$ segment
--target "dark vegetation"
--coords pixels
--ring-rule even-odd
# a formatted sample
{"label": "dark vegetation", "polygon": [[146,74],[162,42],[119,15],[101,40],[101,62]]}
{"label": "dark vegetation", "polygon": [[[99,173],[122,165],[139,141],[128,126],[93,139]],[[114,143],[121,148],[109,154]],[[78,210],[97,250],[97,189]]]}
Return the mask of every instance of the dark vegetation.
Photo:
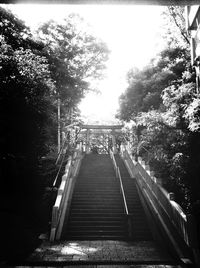
{"label": "dark vegetation", "polygon": [[[190,65],[190,48],[188,45],[188,37],[181,20],[183,12],[183,8],[171,8],[168,10],[173,14],[172,18],[172,22],[169,22],[170,28],[168,32],[166,43],[167,47],[142,70],[134,69],[130,70],[127,76],[128,86],[125,92],[120,98],[120,107],[117,117],[128,123],[125,129],[125,137],[131,142],[133,154],[137,156],[141,156],[150,166],[155,173],[155,176],[161,179],[164,186],[169,192],[174,192],[178,203],[184,208],[185,212],[194,214],[197,220],[198,226],[200,226],[200,182],[199,178],[200,172],[200,109],[199,93],[196,88],[194,71]],[[180,34],[175,34],[173,23],[174,19],[180,23]],[[177,23],[175,28],[177,31]]]}
{"label": "dark vegetation", "polygon": [[100,78],[105,67],[104,63],[109,55],[106,45],[87,32],[82,31],[78,26],[84,23],[81,18],[76,15],[71,15],[60,25],[53,21],[44,24],[38,31],[38,36],[33,36],[29,28],[9,11],[0,7],[0,122],[1,126],[0,139],[0,163],[1,191],[0,195],[1,223],[1,243],[4,249],[0,260],[7,260],[24,258],[39,242],[38,238],[39,234],[48,232],[48,223],[50,219],[50,210],[55,199],[56,191],[47,191],[53,184],[58,168],[55,166],[58,122],[57,117],[57,99],[61,100],[61,115],[60,122],[61,128],[70,123],[78,114],[77,105],[87,91],[91,89],[90,81],[95,78]]}

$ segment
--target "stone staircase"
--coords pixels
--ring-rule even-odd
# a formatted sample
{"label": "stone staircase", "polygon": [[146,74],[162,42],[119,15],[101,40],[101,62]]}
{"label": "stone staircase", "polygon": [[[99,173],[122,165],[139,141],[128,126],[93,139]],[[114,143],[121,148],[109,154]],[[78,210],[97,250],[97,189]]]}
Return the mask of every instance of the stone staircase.
{"label": "stone staircase", "polygon": [[126,222],[124,218],[124,213],[122,196],[120,194],[120,190],[118,181],[115,175],[114,169],[109,155],[99,155],[91,154],[85,156],[82,162],[81,168],[76,182],[71,204],[69,219],[66,225],[66,228],[63,233],[63,238],[73,240],[113,240],[122,240],[126,239],[127,233]]}
{"label": "stone staircase", "polygon": [[[99,155],[91,154],[84,157],[76,183],[72,199],[68,221],[64,225],[62,239],[67,240],[128,240],[128,234],[127,219],[124,213],[124,208],[122,196],[120,192],[119,180],[116,178],[112,162],[109,155]],[[117,162],[120,168],[124,185],[125,192],[129,209],[132,215],[133,231],[133,240],[150,240],[152,239],[141,203],[136,188],[135,181],[131,179],[121,159],[117,157]]]}

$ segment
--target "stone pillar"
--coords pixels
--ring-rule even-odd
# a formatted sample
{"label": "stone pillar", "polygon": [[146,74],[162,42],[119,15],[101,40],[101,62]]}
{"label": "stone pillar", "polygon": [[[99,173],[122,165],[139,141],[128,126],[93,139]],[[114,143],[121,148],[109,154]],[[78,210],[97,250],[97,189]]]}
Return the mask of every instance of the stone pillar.
{"label": "stone pillar", "polygon": [[107,145],[106,134],[103,134],[103,143],[104,149],[103,147],[104,151],[106,147],[107,150]]}
{"label": "stone pillar", "polygon": [[87,129],[86,134],[86,153],[87,155],[90,151],[90,129]]}
{"label": "stone pillar", "polygon": [[116,142],[115,133],[113,130],[111,133],[112,137],[111,135],[112,139],[112,143],[113,153],[116,154],[117,152]]}

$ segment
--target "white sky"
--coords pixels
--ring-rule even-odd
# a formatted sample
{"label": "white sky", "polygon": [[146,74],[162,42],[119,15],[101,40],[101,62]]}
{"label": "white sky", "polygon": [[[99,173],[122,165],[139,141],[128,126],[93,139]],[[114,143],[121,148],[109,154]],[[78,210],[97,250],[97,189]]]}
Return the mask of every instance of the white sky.
{"label": "white sky", "polygon": [[100,82],[98,88],[101,92],[101,95],[95,95],[95,93],[89,93],[81,103],[80,107],[83,117],[88,117],[94,121],[104,121],[113,119],[118,107],[118,100],[119,96],[126,88],[126,72],[132,67],[137,67],[142,68],[160,50],[162,43],[160,36],[162,20],[161,15],[164,7],[158,6],[138,6],[130,5],[124,6],[120,5],[116,6],[112,5],[90,5],[75,5],[29,5],[14,5],[8,7],[30,26],[34,28],[40,23],[51,18],[58,21],[72,12],[79,13],[93,28],[95,34],[106,42],[111,52],[109,60],[107,64],[106,78]]}

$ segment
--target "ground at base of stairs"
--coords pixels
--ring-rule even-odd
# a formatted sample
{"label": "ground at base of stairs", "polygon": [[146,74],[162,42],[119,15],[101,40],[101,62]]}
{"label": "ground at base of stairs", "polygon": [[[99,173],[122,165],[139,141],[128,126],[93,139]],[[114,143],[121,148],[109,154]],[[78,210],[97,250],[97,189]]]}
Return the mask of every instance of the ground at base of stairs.
{"label": "ground at base of stairs", "polygon": [[167,263],[173,260],[160,248],[152,241],[140,241],[136,242],[120,241],[113,241],[107,240],[105,241],[61,241],[57,243],[44,242],[40,247],[36,249],[34,253],[27,260],[33,262],[42,261],[57,261],[63,262],[67,261],[72,262],[82,261],[91,262],[107,262],[111,261],[118,262],[142,262],[140,261],[149,262],[160,262]]}

